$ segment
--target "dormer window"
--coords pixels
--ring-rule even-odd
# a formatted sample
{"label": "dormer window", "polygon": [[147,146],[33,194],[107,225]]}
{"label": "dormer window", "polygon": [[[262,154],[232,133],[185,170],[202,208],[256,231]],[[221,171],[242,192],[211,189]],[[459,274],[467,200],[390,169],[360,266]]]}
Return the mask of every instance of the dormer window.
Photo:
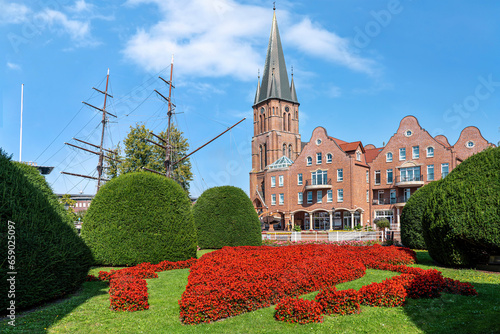
{"label": "dormer window", "polygon": [[356,151],[356,159],[357,161],[361,161],[361,152],[360,151]]}

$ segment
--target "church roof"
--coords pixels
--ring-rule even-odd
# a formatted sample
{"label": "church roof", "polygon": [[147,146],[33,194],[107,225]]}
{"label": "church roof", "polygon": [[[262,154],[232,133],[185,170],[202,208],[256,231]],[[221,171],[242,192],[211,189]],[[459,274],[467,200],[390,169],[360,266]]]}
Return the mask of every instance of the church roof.
{"label": "church roof", "polygon": [[264,70],[263,73],[262,82],[258,88],[255,100],[255,104],[256,104],[271,98],[275,98],[297,103],[295,88],[292,81],[292,87],[290,87],[286,67],[284,55],[281,43],[275,11],[274,10],[272,27],[267,52]]}
{"label": "church roof", "polygon": [[267,167],[270,169],[277,169],[286,168],[293,164],[293,161],[287,157],[285,156],[283,156]]}

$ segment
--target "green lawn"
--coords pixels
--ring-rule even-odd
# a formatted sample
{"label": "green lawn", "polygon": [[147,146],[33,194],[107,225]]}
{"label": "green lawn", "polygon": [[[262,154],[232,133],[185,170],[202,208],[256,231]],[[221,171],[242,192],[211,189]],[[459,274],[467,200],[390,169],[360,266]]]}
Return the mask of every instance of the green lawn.
{"label": "green lawn", "polygon": [[[8,326],[6,320],[1,320],[1,333],[454,333],[500,333],[500,275],[470,270],[454,270],[433,266],[426,252],[418,252],[419,266],[425,269],[436,268],[443,272],[444,276],[473,283],[480,295],[473,297],[468,297],[445,294],[440,299],[426,300],[411,300],[404,307],[392,308],[379,308],[362,306],[362,314],[345,316],[326,316],[323,324],[293,325],[278,322],[273,319],[273,307],[263,309],[214,323],[191,326],[182,325],[179,321],[178,302],[185,288],[189,270],[185,269],[158,273],[160,278],[148,280],[150,310],[134,313],[110,311],[106,282],[86,282],[80,292],[68,298],[18,316],[15,330]],[[395,273],[377,270],[367,270],[367,274],[361,279],[338,285],[338,289],[357,288],[375,281],[379,282]],[[304,297],[314,299],[315,292]],[[95,274],[102,268],[91,270]]]}

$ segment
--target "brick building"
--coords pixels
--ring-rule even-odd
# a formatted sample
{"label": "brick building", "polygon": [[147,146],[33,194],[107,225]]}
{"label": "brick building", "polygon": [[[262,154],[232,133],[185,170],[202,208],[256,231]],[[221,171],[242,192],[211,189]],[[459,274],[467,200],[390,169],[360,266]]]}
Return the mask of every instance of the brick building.
{"label": "brick building", "polygon": [[277,224],[268,228],[287,229],[296,224],[307,230],[333,230],[348,227],[372,225],[373,219],[384,216],[390,220],[392,228],[399,229],[399,217],[406,202],[417,189],[425,184],[442,178],[466,158],[493,145],[484,139],[476,127],[465,127],[455,145],[451,145],[443,134],[433,137],[421,127],[414,116],[407,116],[402,119],[397,130],[384,147],[364,146],[361,141],[348,142],[329,136],[326,129],[319,127],[314,129],[309,142],[302,142],[299,130],[299,106],[292,73],[291,83],[288,77],[275,12],[271,32],[262,80],[258,84],[253,107],[254,133],[252,140],[252,169],[250,173],[250,197],[258,213],[267,212],[266,216]]}

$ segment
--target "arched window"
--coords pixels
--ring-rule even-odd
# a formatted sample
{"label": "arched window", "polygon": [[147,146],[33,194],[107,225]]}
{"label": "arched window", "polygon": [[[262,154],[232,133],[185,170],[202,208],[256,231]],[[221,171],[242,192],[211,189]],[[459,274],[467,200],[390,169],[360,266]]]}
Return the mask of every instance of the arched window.
{"label": "arched window", "polygon": [[331,153],[329,153],[327,154],[327,158],[326,162],[328,163],[332,163],[332,159],[333,157]]}
{"label": "arched window", "polygon": [[259,158],[260,170],[264,169],[263,168],[263,149],[261,144],[259,147]]}
{"label": "arched window", "polygon": [[288,148],[288,156],[291,160],[292,158],[292,145],[290,144]]}
{"label": "arched window", "polygon": [[312,157],[308,156],[307,159],[307,166],[311,166],[312,164]]}
{"label": "arched window", "polygon": [[282,151],[284,157],[286,154],[286,144],[283,144],[283,148]]}
{"label": "arched window", "polygon": [[290,132],[292,131],[291,120],[291,115],[292,114],[288,113],[288,131]]}
{"label": "arched window", "polygon": [[434,148],[432,147],[427,147],[427,157],[434,157]]}
{"label": "arched window", "polygon": [[362,152],[358,151],[356,153],[356,159],[357,161],[361,161],[361,153]]}
{"label": "arched window", "polygon": [[392,162],[393,160],[393,154],[390,152],[389,151],[386,155],[386,162]]}

